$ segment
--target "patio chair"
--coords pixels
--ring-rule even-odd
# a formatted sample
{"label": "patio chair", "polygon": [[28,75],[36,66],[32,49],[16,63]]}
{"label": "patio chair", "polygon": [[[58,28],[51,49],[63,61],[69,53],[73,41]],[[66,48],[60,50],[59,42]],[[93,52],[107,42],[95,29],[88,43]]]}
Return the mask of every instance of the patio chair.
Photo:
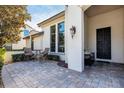
{"label": "patio chair", "polygon": [[33,56],[32,57],[33,61],[37,61],[38,60],[39,62],[40,55],[39,55],[41,52],[41,50],[35,50],[35,52]]}
{"label": "patio chair", "polygon": [[32,48],[24,48],[24,54],[26,58],[26,60],[28,60],[32,59],[33,53],[31,49]]}
{"label": "patio chair", "polygon": [[46,60],[49,52],[49,48],[45,48],[45,50],[39,54],[39,60]]}

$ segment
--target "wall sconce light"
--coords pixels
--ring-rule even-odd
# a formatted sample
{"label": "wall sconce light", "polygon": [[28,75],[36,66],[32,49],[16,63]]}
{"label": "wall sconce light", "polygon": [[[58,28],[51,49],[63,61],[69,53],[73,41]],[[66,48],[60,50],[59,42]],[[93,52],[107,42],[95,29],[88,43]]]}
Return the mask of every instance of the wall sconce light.
{"label": "wall sconce light", "polygon": [[73,38],[76,32],[76,28],[77,27],[73,26],[70,28],[70,32],[72,37]]}

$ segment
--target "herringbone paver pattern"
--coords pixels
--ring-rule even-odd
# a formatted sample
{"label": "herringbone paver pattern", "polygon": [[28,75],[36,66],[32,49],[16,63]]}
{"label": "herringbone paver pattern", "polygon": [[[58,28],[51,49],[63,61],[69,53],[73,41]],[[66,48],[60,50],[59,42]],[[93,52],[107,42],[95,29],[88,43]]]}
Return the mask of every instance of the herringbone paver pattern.
{"label": "herringbone paver pattern", "polygon": [[101,63],[97,62],[92,66],[90,67],[86,66],[84,71],[81,73],[76,71],[70,70],[66,68],[59,67],[56,63],[56,62],[49,61],[47,62],[42,63],[36,62],[21,62],[5,65],[2,70],[2,75],[4,86],[8,88],[45,88],[71,88],[75,87],[80,88],[109,88],[116,87],[114,88],[124,87],[124,65],[116,64]]}

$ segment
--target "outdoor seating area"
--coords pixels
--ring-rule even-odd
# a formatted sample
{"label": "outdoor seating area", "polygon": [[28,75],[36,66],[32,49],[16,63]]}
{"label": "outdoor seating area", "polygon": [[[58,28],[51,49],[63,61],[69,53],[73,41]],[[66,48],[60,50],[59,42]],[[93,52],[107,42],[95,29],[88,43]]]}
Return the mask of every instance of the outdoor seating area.
{"label": "outdoor seating area", "polygon": [[39,61],[35,62],[29,61],[31,62],[19,62],[11,64],[5,65],[4,66],[2,71],[2,75],[4,86],[7,88],[15,88],[13,87],[20,88],[44,88],[42,87],[49,88],[70,88],[68,87],[75,88],[73,87],[82,88],[114,88],[112,87],[119,88],[123,88],[124,86],[124,65],[120,64],[108,63],[100,62],[96,62],[91,66],[85,66],[85,70],[83,72],[79,72],[62,67],[58,66],[56,61],[47,61],[42,64]]}
{"label": "outdoor seating area", "polygon": [[124,6],[122,5],[72,5],[44,6],[40,5],[36,6],[31,5],[23,6],[25,5],[16,6],[10,5],[12,6],[1,6],[1,16],[0,25],[1,29],[0,34],[0,68],[0,87],[11,88],[123,88],[124,86],[124,26]]}
{"label": "outdoor seating area", "polygon": [[[34,54],[33,51],[31,50],[31,48],[25,48],[24,53],[25,56],[27,56],[28,59],[30,60],[30,59],[33,59],[33,60],[41,60],[42,59],[42,60],[45,60],[48,54],[49,51],[49,48],[45,48],[45,50],[43,51],[42,50],[34,50]],[[29,58],[30,58],[30,59]]]}

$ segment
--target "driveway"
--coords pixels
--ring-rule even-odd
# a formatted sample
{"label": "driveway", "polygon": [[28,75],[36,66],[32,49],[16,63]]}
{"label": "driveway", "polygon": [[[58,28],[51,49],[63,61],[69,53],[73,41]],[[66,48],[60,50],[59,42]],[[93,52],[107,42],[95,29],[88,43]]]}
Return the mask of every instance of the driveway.
{"label": "driveway", "polygon": [[96,62],[93,66],[89,67],[85,67],[85,71],[82,72],[82,73],[58,66],[56,62],[50,61],[46,62],[41,62],[43,63],[35,62],[21,62],[5,65],[2,70],[2,77],[4,85],[7,88],[75,88],[73,87],[82,88],[99,88],[120,87],[124,87],[124,65],[116,64],[112,64]]}

